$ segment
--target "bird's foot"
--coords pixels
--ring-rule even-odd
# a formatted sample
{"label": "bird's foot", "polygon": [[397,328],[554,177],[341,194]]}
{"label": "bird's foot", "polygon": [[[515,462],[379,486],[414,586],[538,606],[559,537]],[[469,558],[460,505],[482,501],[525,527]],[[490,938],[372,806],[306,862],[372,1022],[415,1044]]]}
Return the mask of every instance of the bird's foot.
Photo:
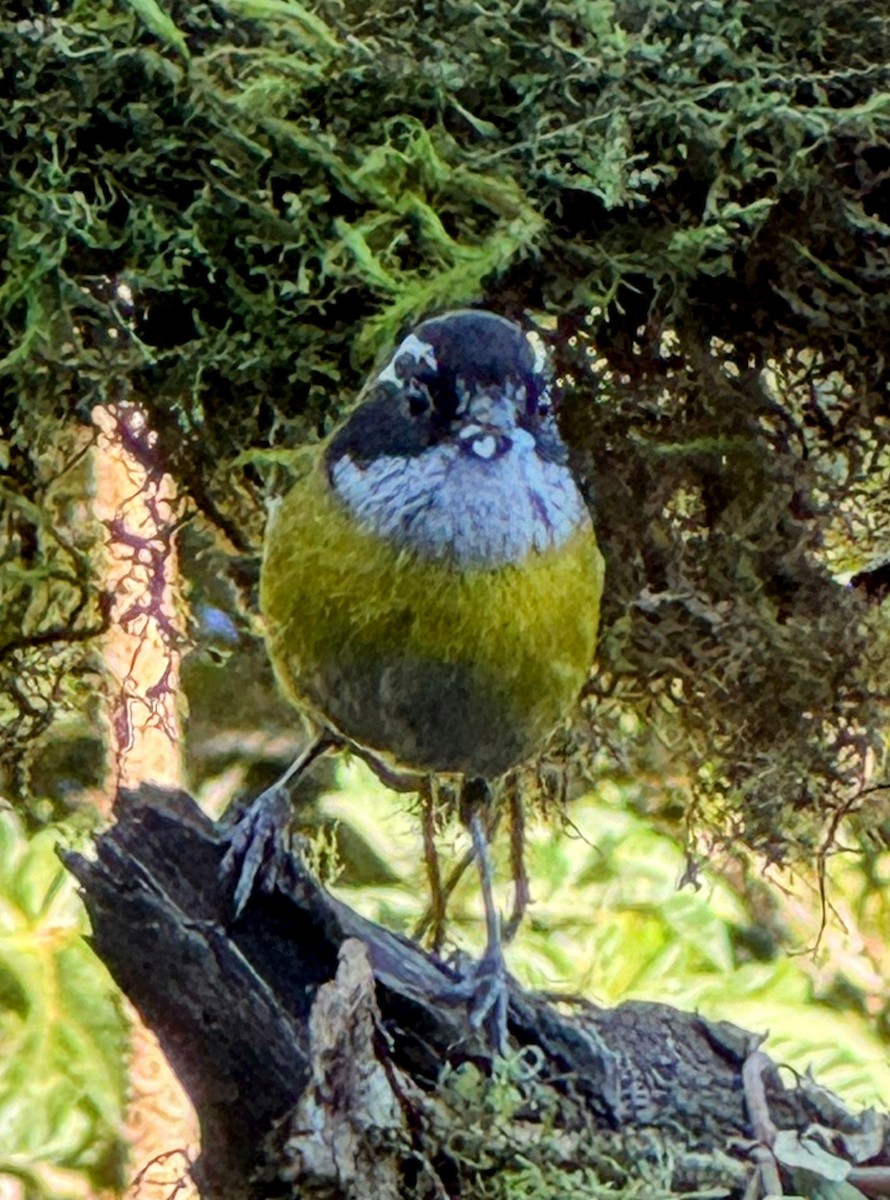
{"label": "bird's foot", "polygon": [[509,1050],[508,1029],[509,980],[504,959],[498,949],[495,953],[487,949],[475,963],[461,952],[452,964],[459,974],[459,980],[449,985],[436,998],[449,1007],[465,1006],[469,1025],[474,1037],[486,1046],[492,1059],[505,1057]]}
{"label": "bird's foot", "polygon": [[482,1032],[494,1057],[503,1057],[508,1050],[507,1021],[509,986],[500,930],[500,919],[493,895],[491,862],[480,810],[490,797],[490,790],[485,780],[472,780],[464,784],[462,803],[466,808],[465,820],[470,831],[482,889],[486,920],[486,949],[462,989],[469,1006],[469,1022],[473,1030]]}
{"label": "bird's foot", "polygon": [[469,1021],[472,1029],[481,1031],[494,1057],[504,1057],[508,1049],[508,1037],[507,1020],[509,996],[509,986],[506,966],[499,942],[495,947],[488,947],[476,965],[469,983],[471,988],[469,999]]}
{"label": "bird's foot", "polygon": [[289,849],[290,802],[286,792],[278,782],[258,796],[225,833],[227,848],[220,867],[220,877],[231,890],[233,914],[236,918],[240,916],[257,889],[258,883],[266,889],[272,889]]}
{"label": "bird's foot", "polygon": [[290,818],[291,808],[288,786],[300,778],[317,759],[329,751],[341,748],[343,742],[337,735],[324,731],[299,755],[284,774],[270,787],[260,794],[226,831],[224,839],[228,846],[220,867],[221,878],[233,893],[233,911],[236,918],[241,915],[259,883],[267,892],[272,890],[290,851]]}

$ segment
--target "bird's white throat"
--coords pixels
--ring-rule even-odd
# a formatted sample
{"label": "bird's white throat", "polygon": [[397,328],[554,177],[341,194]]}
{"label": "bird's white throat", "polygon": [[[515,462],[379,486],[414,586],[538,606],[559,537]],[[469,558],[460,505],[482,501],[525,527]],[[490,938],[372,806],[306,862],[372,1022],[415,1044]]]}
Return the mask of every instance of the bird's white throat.
{"label": "bird's white throat", "polygon": [[366,529],[400,546],[412,549],[432,559],[451,560],[462,566],[496,567],[521,563],[532,553],[541,553],[564,544],[576,530],[590,524],[589,513],[567,465],[543,459],[535,452],[533,437],[516,429],[505,452],[486,454],[487,443],[482,436],[473,448],[446,441],[416,456],[385,455],[361,465],[346,454],[332,466],[332,482],[336,493]]}

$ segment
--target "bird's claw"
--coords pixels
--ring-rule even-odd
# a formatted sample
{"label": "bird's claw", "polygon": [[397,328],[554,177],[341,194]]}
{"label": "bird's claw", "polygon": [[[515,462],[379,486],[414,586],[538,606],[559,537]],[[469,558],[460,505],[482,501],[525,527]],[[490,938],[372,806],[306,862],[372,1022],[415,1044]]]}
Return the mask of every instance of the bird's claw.
{"label": "bird's claw", "polygon": [[220,876],[232,892],[233,915],[237,918],[242,914],[258,885],[267,890],[272,888],[288,852],[290,813],[290,803],[283,789],[276,784],[255,799],[226,832],[227,849],[220,866]]}
{"label": "bird's claw", "polygon": [[228,846],[220,867],[221,878],[233,893],[233,909],[235,918],[241,915],[256,889],[257,883],[266,891],[273,890],[290,852],[289,836],[291,807],[288,787],[303,775],[314,762],[330,750],[340,748],[343,742],[338,735],[323,730],[301,753],[277,782],[260,794],[226,831],[225,840]]}
{"label": "bird's claw", "polygon": [[483,1032],[494,1057],[504,1057],[508,1048],[507,1018],[509,998],[509,985],[504,959],[499,946],[493,951],[489,948],[477,964],[475,969],[469,1006],[469,1021],[472,1028]]}
{"label": "bird's claw", "polygon": [[466,1005],[470,1028],[484,1038],[493,1058],[505,1056],[508,1049],[507,1021],[509,998],[509,982],[504,959],[499,947],[487,949],[479,960],[466,964],[465,955],[459,954],[461,979],[450,986],[438,998],[447,1005]]}

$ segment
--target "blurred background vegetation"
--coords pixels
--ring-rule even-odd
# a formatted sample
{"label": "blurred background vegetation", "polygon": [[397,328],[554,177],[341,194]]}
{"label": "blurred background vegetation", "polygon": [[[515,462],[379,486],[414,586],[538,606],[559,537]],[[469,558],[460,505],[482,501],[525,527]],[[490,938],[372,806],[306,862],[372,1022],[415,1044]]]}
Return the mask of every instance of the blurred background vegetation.
{"label": "blurred background vegetation", "polygon": [[[282,485],[281,452],[320,439],[349,408],[372,361],[407,322],[434,310],[475,301],[534,324],[550,346],[563,387],[562,425],[592,505],[609,575],[598,663],[575,721],[558,732],[528,789],[542,798],[527,834],[533,903],[509,963],[528,982],[610,1003],[629,996],[662,999],[772,1033],[771,1051],[859,1103],[890,1104],[888,975],[890,800],[886,758],[890,528],[890,23],[883,0],[823,0],[800,8],[770,0],[442,0],[434,4],[341,0],[7,0],[0,18],[0,69],[12,92],[0,118],[0,258],[0,784],[10,807],[0,827],[0,1169],[35,1194],[68,1195],[121,1182],[125,1021],[108,980],[83,943],[80,909],[49,847],[82,836],[115,769],[103,644],[115,619],[102,563],[113,530],[95,515],[95,410],[142,412],[147,433],[120,425],[126,451],[149,477],[173,480],[179,556],[181,635],[185,780],[215,810],[271,778],[299,743],[298,720],[277,695],[256,624],[255,588],[266,498]],[[423,908],[418,816],[350,764],[326,767],[306,788],[300,815],[318,838],[319,861],[355,905],[407,931]],[[480,944],[478,895],[468,879],[451,902],[451,937],[468,948]],[[462,836],[445,813],[439,838],[446,862]],[[503,835],[501,879],[511,874]]]}

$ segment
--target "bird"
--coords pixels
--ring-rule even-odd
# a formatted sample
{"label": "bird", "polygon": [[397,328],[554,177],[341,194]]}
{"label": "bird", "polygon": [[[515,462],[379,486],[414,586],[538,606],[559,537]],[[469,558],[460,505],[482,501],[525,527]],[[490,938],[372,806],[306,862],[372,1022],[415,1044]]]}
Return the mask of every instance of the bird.
{"label": "bird", "polygon": [[[462,308],[427,317],[400,339],[388,358],[373,371],[350,414],[317,449],[313,462],[274,506],[267,523],[260,579],[260,606],[269,653],[281,687],[319,734],[286,774],[288,781],[330,748],[353,747],[385,773],[457,780],[463,795],[461,811],[472,837],[485,899],[487,942],[479,967],[480,994],[473,997],[473,1024],[485,1024],[496,1051],[505,1046],[505,970],[481,811],[493,783],[535,755],[575,704],[593,663],[605,573],[591,514],[574,474],[556,420],[552,374],[541,347],[519,323],[484,308]],[[241,865],[239,904],[244,904],[263,853],[248,848],[263,820],[244,823],[229,856]],[[272,807],[280,804],[281,781],[273,786]]]}

